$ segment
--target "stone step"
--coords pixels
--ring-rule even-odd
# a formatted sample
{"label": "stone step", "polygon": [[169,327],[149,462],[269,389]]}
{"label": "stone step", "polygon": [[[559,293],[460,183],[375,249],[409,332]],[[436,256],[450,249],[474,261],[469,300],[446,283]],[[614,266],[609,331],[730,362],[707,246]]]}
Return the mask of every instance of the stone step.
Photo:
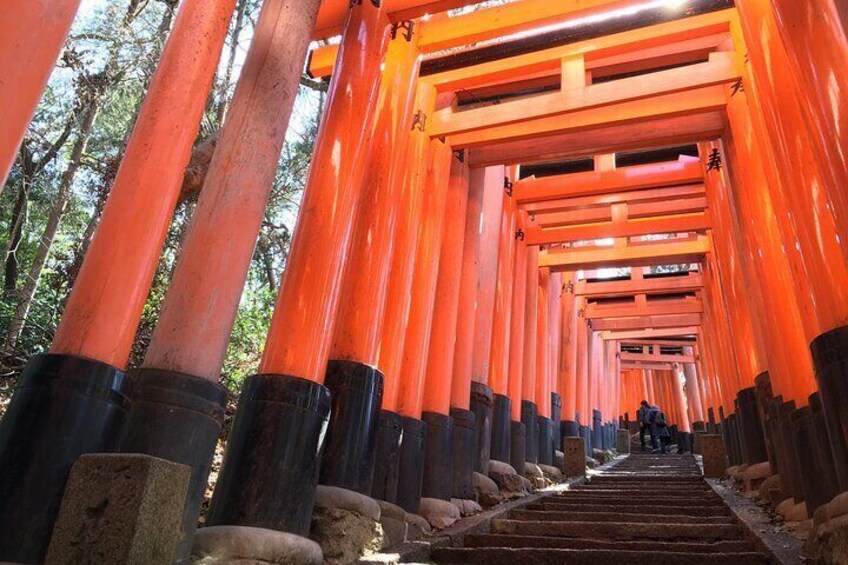
{"label": "stone step", "polygon": [[594,503],[632,505],[642,505],[647,508],[661,506],[685,506],[700,505],[723,506],[721,499],[680,499],[656,497],[657,498],[640,498],[613,496],[574,495],[560,497],[567,502],[578,502],[588,504]]}
{"label": "stone step", "polygon": [[503,519],[498,519],[491,522],[491,533],[498,533],[516,535],[538,535],[560,537],[617,540],[716,540],[742,540],[744,532],[741,526],[734,524],[703,524],[693,525],[667,524],[657,525],[642,523],[638,524],[617,522],[591,522],[522,521]]}
{"label": "stone step", "polygon": [[[631,514],[644,514],[647,506],[641,505],[626,505],[595,503],[590,504],[561,501],[556,502],[542,501],[542,502],[529,505],[524,508],[531,510],[564,511],[613,512],[624,515]],[[667,507],[670,514],[690,516],[726,516],[731,514],[725,506],[706,506],[694,505],[692,506],[681,506]],[[655,512],[661,508],[654,506],[649,509]]]}
{"label": "stone step", "polygon": [[756,551],[754,545],[747,540],[737,541],[699,542],[693,543],[670,540],[666,541],[643,540],[629,541],[614,541],[591,539],[576,539],[555,537],[490,534],[470,534],[464,537],[464,546],[469,547],[507,547],[520,548],[524,547],[596,550],[613,549],[635,551],[657,551],[717,553],[740,553]]}
{"label": "stone step", "polygon": [[624,496],[652,496],[661,495],[665,497],[688,497],[692,498],[703,497],[710,498],[718,496],[714,492],[700,489],[691,490],[683,489],[647,488],[636,489],[634,488],[619,488],[603,486],[595,486],[591,487],[578,489],[570,489],[563,494],[573,493],[599,495],[612,494]]}
{"label": "stone step", "polygon": [[528,521],[581,522],[605,522],[661,524],[736,524],[732,516],[688,516],[672,514],[623,514],[616,512],[600,512],[533,510],[513,510],[508,517],[512,520]]}
{"label": "stone step", "polygon": [[433,558],[437,563],[448,564],[520,565],[597,565],[619,563],[629,565],[765,565],[770,562],[764,555],[757,553],[710,553],[604,550],[549,549],[532,548],[440,548],[433,551]]}

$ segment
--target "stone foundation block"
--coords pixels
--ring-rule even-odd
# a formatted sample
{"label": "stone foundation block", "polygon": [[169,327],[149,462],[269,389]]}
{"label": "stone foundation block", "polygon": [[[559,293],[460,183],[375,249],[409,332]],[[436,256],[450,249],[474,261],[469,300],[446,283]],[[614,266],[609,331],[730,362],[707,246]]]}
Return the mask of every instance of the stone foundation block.
{"label": "stone foundation block", "polygon": [[310,533],[310,538],[321,546],[325,561],[328,565],[353,563],[362,557],[378,552],[389,545],[389,540],[381,525],[381,508],[377,501],[359,493],[342,488],[319,485],[317,489]]}
{"label": "stone foundation block", "polygon": [[586,472],[586,460],[584,439],[580,437],[566,437],[564,440],[564,473],[566,477],[576,477],[585,476]]}
{"label": "stone foundation block", "polygon": [[701,445],[701,452],[703,456],[704,474],[705,478],[723,478],[726,468],[726,454],[721,435],[705,434],[700,437]]}
{"label": "stone foundation block", "polygon": [[406,518],[408,528],[407,529],[407,541],[417,541],[429,536],[432,532],[432,528],[425,518],[416,514],[407,513]]}
{"label": "stone foundation block", "polygon": [[199,529],[194,538],[192,554],[192,565],[323,565],[324,561],[321,547],[312,540],[292,534],[259,528],[236,526],[216,526]]}
{"label": "stone foundation block", "polygon": [[489,477],[480,473],[473,472],[473,483],[477,502],[484,508],[488,508],[494,506],[503,502],[503,498],[500,493],[497,483]]}
{"label": "stone foundation block", "polygon": [[388,547],[393,547],[404,543],[407,539],[407,534],[409,525],[407,521],[407,514],[404,509],[394,504],[388,502],[377,500],[381,511],[380,522],[387,540]]}
{"label": "stone foundation block", "polygon": [[544,475],[544,477],[553,483],[557,483],[562,482],[563,478],[562,471],[558,468],[553,466],[545,465],[540,464],[539,467]]}
{"label": "stone foundation block", "polygon": [[483,510],[480,504],[473,500],[453,498],[450,502],[459,510],[462,517],[472,516],[479,513]]}
{"label": "stone foundation block", "polygon": [[113,563],[136,565],[170,564],[181,536],[180,528],[191,471],[189,467],[143,454],[88,454],[80,457],[72,467],[45,561],[49,565],[71,564],[75,565]]}
{"label": "stone foundation block", "polygon": [[770,464],[765,462],[750,465],[742,474],[743,486],[743,496],[750,498],[757,496],[760,487],[768,478],[772,476]]}
{"label": "stone foundation block", "polygon": [[631,438],[630,434],[628,430],[621,429],[617,431],[616,442],[616,448],[619,454],[629,454],[631,451]]}
{"label": "stone foundation block", "polygon": [[489,477],[498,485],[501,496],[507,499],[524,496],[526,493],[521,477],[511,465],[500,461],[491,460],[489,466]]}
{"label": "stone foundation block", "polygon": [[433,529],[443,529],[449,527],[461,518],[460,510],[456,506],[450,502],[439,499],[427,498],[422,498],[420,511],[422,516],[429,524]]}

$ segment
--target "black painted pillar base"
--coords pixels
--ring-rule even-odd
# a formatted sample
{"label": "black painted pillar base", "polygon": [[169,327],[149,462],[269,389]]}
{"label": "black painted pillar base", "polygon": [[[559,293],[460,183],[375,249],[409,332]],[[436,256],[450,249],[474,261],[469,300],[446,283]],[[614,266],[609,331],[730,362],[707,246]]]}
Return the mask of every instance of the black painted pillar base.
{"label": "black painted pillar base", "polygon": [[828,471],[819,455],[817,448],[815,423],[811,409],[808,405],[794,411],[791,416],[791,420],[795,450],[799,459],[805,463],[799,466],[800,476],[808,516],[812,516],[818,507],[829,502],[837,493],[835,485],[828,483]]}
{"label": "black painted pillar base", "polygon": [[603,436],[601,428],[602,424],[602,413],[598,410],[592,410],[592,442],[593,448],[599,449],[603,449]]}
{"label": "black painted pillar base", "polygon": [[523,474],[526,460],[526,433],[524,423],[513,421],[511,423],[511,455],[510,464],[519,474]]}
{"label": "black painted pillar base", "polygon": [[702,431],[706,432],[706,423],[702,421],[697,421],[692,423],[692,428],[693,432]]}
{"label": "black painted pillar base", "polygon": [[820,393],[816,392],[809,396],[809,406],[811,410],[813,421],[814,437],[819,463],[821,478],[825,491],[830,494],[830,499],[840,493],[835,464],[828,435],[827,423],[821,400]]}
{"label": "black painted pillar base", "polygon": [[591,429],[587,426],[580,426],[580,432],[581,436],[584,440],[584,445],[587,456],[592,457],[593,455],[592,432]]}
{"label": "black painted pillar base", "polygon": [[780,424],[784,438],[785,444],[785,451],[786,469],[781,471],[781,479],[784,480],[784,472],[791,486],[791,493],[796,503],[804,502],[804,491],[801,476],[799,455],[795,444],[793,428],[791,421],[791,415],[796,411],[796,406],[794,401],[784,402],[779,406],[779,412]]}
{"label": "black painted pillar base", "polygon": [[511,457],[511,432],[510,428],[511,420],[511,400],[506,396],[498,394],[494,394],[494,404],[492,424],[490,455],[491,459],[504,462],[510,461]]}
{"label": "black painted pillar base", "polygon": [[391,503],[396,503],[403,422],[402,417],[396,412],[381,410],[378,426],[375,463],[372,484],[371,497]]}
{"label": "black painted pillar base", "polygon": [[719,434],[718,426],[717,421],[715,415],[715,410],[712,408],[708,408],[708,416],[707,429],[710,434]]}
{"label": "black painted pillar base", "polygon": [[539,449],[538,451],[539,442],[538,417],[536,404],[531,401],[522,400],[521,420],[525,428],[526,445],[525,456],[526,461],[532,463],[539,463]]}
{"label": "black painted pillar base", "polygon": [[843,326],[829,331],[814,339],[810,347],[825,416],[826,416],[828,433],[840,491],[848,491],[848,326]]}
{"label": "black painted pillar base", "polygon": [[788,453],[793,450],[792,443],[789,438],[785,437],[780,416],[780,407],[783,403],[781,396],[772,398],[769,404],[768,422],[773,440],[775,459],[777,463],[778,471],[781,476],[781,491],[783,499],[791,497],[794,498],[793,488],[793,483],[790,479],[789,473],[791,468],[788,462]]}
{"label": "black painted pillar base", "polygon": [[324,485],[338,487],[368,495],[371,491],[384,378],[383,374],[373,367],[355,361],[329,360],[327,367],[325,385],[331,392],[331,415],[321,467],[319,482]]}
{"label": "black painted pillar base", "polygon": [[554,461],[554,453],[553,420],[542,416],[538,416],[538,438],[539,444],[538,451],[538,464],[553,465]]}
{"label": "black painted pillar base", "polygon": [[552,408],[551,413],[551,418],[553,422],[553,444],[555,450],[562,450],[562,433],[561,429],[562,413],[562,399],[558,393],[552,392],[551,395],[551,404]]}
{"label": "black painted pillar base", "polygon": [[240,397],[223,464],[206,521],[207,526],[230,525],[255,527],[291,533],[306,537],[309,532],[323,446],[322,442],[330,415],[330,391],[318,383],[291,376],[275,374],[254,375],[246,380]]}
{"label": "black painted pillar base", "polygon": [[[561,437],[580,437],[579,424],[575,421],[561,421]],[[563,448],[562,440],[558,445],[560,450],[564,449]]]}
{"label": "black painted pillar base", "polygon": [[396,504],[408,512],[414,514],[419,514],[422,495],[426,434],[427,426],[425,422],[411,417],[403,416],[403,428],[398,475],[398,482],[396,496]]}
{"label": "black painted pillar base", "polygon": [[41,563],[46,553],[70,469],[81,454],[116,451],[128,409],[132,390],[132,382],[123,371],[102,362],[70,355],[46,354],[34,356],[23,371],[7,411],[0,424],[0,549],[0,562]]}
{"label": "black painted pillar base", "polygon": [[477,426],[477,440],[478,450],[475,462],[475,471],[488,476],[488,468],[491,457],[491,435],[494,404],[493,391],[487,385],[473,381],[471,387],[470,409],[475,413]]}
{"label": "black painted pillar base", "polygon": [[743,456],[744,462],[750,465],[768,461],[768,453],[757,401],[756,390],[753,386],[740,390],[737,395],[738,411],[738,423],[743,439],[744,452]]}
{"label": "black painted pillar base", "polygon": [[756,402],[764,439],[766,452],[772,474],[778,474],[778,466],[771,426],[769,422],[769,406],[773,398],[773,390],[771,384],[769,371],[766,371],[756,376],[755,381],[755,390]]}
{"label": "black painted pillar base", "polygon": [[453,422],[452,451],[452,498],[474,499],[475,492],[473,482],[474,462],[477,452],[477,436],[476,417],[473,411],[452,407],[449,412]]}
{"label": "black painted pillar base", "polygon": [[181,539],[174,558],[174,563],[188,563],[194,535],[218,438],[221,432],[228,395],[228,391],[215,382],[181,373],[144,367],[133,373],[134,387],[133,397],[119,449],[123,453],[142,453],[189,466],[191,474],[181,528]]}
{"label": "black painted pillar base", "polygon": [[453,432],[453,421],[449,416],[433,412],[424,412],[421,419],[427,425],[424,453],[424,470],[422,488],[422,497],[439,499],[450,501],[452,492]]}

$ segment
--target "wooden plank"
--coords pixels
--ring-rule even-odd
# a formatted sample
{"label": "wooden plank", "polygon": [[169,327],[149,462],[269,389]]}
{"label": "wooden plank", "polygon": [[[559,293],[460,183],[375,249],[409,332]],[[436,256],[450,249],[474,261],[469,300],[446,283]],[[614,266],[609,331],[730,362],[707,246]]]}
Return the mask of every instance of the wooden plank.
{"label": "wooden plank", "polygon": [[[539,228],[551,228],[601,222],[607,222],[612,220],[611,204],[601,204],[593,207],[553,212],[543,211],[534,213],[535,217],[534,222]],[[640,202],[617,202],[628,204],[628,218],[633,219],[672,215],[704,213],[708,206],[706,197],[675,200]],[[628,194],[638,194],[638,192],[632,192]],[[580,197],[572,199],[577,201]]]}
{"label": "wooden plank", "polygon": [[680,355],[646,354],[638,354],[621,351],[620,356],[622,362],[664,363],[694,363],[695,361],[694,356]]}
{"label": "wooden plank", "polygon": [[673,363],[650,363],[630,362],[624,363],[623,361],[620,365],[620,370],[669,370],[673,369]]}
{"label": "wooden plank", "polygon": [[701,322],[699,313],[687,314],[639,317],[637,318],[607,319],[592,320],[592,329],[595,331],[618,331],[652,329],[675,328],[686,326],[698,326]]}
{"label": "wooden plank", "polygon": [[603,305],[589,304],[585,309],[585,317],[592,320],[637,317],[648,317],[665,315],[703,313],[703,305],[699,299],[690,299],[665,300],[660,303],[641,305],[634,304],[628,305]]}
{"label": "wooden plank", "polygon": [[711,252],[708,237],[700,236],[695,239],[679,241],[675,240],[656,242],[643,245],[632,245],[628,247],[585,247],[562,249],[547,249],[540,252],[539,267],[548,267],[555,271],[571,271],[604,268],[665,265],[670,264],[698,263],[702,261],[705,254]]}
{"label": "wooden plank", "polygon": [[[408,19],[418,18],[425,15],[476,4],[480,0],[382,0],[386,5],[391,21],[400,21]],[[351,0],[323,0],[318,14],[316,24],[313,33],[313,39],[323,39],[338,35],[343,31],[349,9],[351,4]]]}
{"label": "wooden plank", "polygon": [[656,189],[645,189],[607,194],[583,196],[530,203],[525,204],[523,208],[528,212],[536,215],[537,220],[547,219],[549,215],[566,212],[575,209],[582,209],[619,203],[627,203],[630,209],[640,204],[671,202],[685,207],[684,201],[691,200],[702,202],[706,202],[704,185],[683,185],[672,187],[664,187]]}
{"label": "wooden plank", "polygon": [[690,292],[702,289],[704,284],[703,277],[700,273],[691,273],[687,276],[621,281],[607,281],[591,282],[584,280],[578,281],[575,285],[575,294],[579,296],[596,297],[602,297],[625,296],[637,294],[665,294],[679,292]]}
{"label": "wooden plank", "polygon": [[634,338],[671,337],[685,337],[698,336],[700,332],[700,326],[689,326],[685,327],[652,329],[647,329],[624,331],[605,331],[600,334],[603,340],[622,340]]}
{"label": "wooden plank", "polygon": [[487,127],[471,132],[450,136],[449,141],[454,148],[471,148],[511,141],[526,140],[541,136],[572,132],[589,132],[597,129],[619,125],[640,124],[646,129],[646,124],[660,119],[694,115],[724,110],[726,106],[726,94],[721,86],[711,86],[688,91],[684,94],[668,94],[613,104],[599,108],[586,109],[552,117],[537,118],[517,123]]}
{"label": "wooden plank", "polygon": [[666,118],[657,118],[641,123],[632,123],[602,127],[587,131],[558,133],[538,136],[527,140],[498,142],[471,150],[469,154],[469,164],[473,167],[556,162],[569,159],[591,156],[598,154],[642,150],[671,145],[676,145],[717,139],[724,133],[725,121],[723,110]]}
{"label": "wooden plank", "polygon": [[520,204],[604,194],[689,184],[703,184],[703,168],[700,162],[678,161],[648,164],[621,168],[609,171],[591,171],[536,178],[532,177],[517,181],[514,185],[514,196]]}
{"label": "wooden plank", "polygon": [[543,229],[531,223],[525,228],[527,245],[544,245],[610,238],[631,237],[660,234],[669,234],[689,232],[704,232],[711,228],[711,221],[708,214],[702,213],[650,219],[628,220],[624,222],[604,222],[592,225],[584,225]]}
{"label": "wooden plank", "polygon": [[711,54],[708,62],[587,86],[571,87],[559,92],[532,96],[522,99],[474,109],[458,110],[448,108],[434,113],[430,132],[432,137],[445,137],[529,121],[535,118],[548,118],[595,108],[602,108],[630,101],[634,101],[663,95],[681,93],[702,88],[733,83],[741,77],[734,52],[718,52]]}
{"label": "wooden plank", "polygon": [[622,339],[618,342],[623,346],[648,346],[671,347],[694,347],[698,343],[695,341],[677,341],[657,339],[656,340],[646,339]]}

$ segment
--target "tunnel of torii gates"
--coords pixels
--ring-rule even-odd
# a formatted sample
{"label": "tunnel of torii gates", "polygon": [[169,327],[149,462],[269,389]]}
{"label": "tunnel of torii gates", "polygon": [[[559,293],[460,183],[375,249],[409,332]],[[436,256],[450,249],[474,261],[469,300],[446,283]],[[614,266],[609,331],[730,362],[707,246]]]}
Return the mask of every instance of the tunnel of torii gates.
{"label": "tunnel of torii gates", "polygon": [[[236,0],[183,0],[132,134],[97,231],[48,353],[30,359],[0,429],[0,560],[34,564],[43,558],[71,464],[84,452],[142,452],[189,465],[193,472],[184,517],[181,559],[188,553],[228,395],[217,382],[303,68],[329,82],[327,103],[261,366],[245,383],[206,525],[242,525],[306,535],[318,483],[357,491],[416,512],[422,498],[470,498],[472,470],[485,471],[490,460],[550,463],[562,436],[583,435],[590,446],[607,447],[611,431],[632,420],[641,399],[660,405],[680,431],[706,430],[723,434],[731,462],[767,462],[784,477],[784,490],[812,510],[848,488],[848,51],[846,4],[830,0],[526,0],[451,16],[445,10],[473,4],[472,0],[266,0],[143,366],[126,373],[128,358]],[[80,0],[0,3],[0,175],[4,181]],[[340,33],[341,42],[308,51],[312,41]]]}

